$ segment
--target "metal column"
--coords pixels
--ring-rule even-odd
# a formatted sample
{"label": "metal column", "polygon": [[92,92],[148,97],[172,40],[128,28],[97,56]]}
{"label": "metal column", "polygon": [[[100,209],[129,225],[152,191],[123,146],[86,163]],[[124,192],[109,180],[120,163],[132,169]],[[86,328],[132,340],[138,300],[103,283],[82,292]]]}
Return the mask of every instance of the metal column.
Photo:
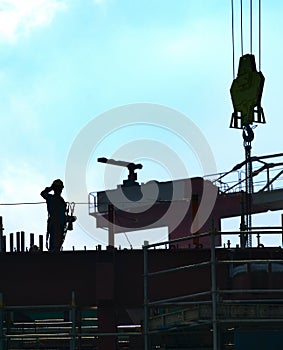
{"label": "metal column", "polygon": [[70,313],[71,329],[71,335],[70,346],[70,350],[75,350],[76,346],[76,310],[75,297],[75,293],[73,290],[72,293],[71,308]]}
{"label": "metal column", "polygon": [[108,246],[113,247],[115,246],[114,240],[115,241],[114,237],[115,233],[115,209],[113,204],[109,204],[108,207],[108,242]]}
{"label": "metal column", "polygon": [[218,331],[217,310],[217,294],[216,273],[216,264],[215,243],[215,231],[210,232],[211,250],[211,281],[212,303],[212,317],[213,339],[213,350],[218,350],[220,349],[218,339],[219,341],[218,335]]}
{"label": "metal column", "polygon": [[149,348],[149,343],[148,334],[149,330],[148,323],[148,260],[148,250],[147,246],[144,245],[143,247],[144,265],[144,321],[143,325],[144,343],[144,350],[148,350]]}
{"label": "metal column", "polygon": [[3,226],[3,219],[1,215],[0,217],[0,253],[3,252],[3,229],[4,231]]}
{"label": "metal column", "polygon": [[3,296],[1,292],[0,295],[0,349],[4,349],[4,345],[3,330]]}

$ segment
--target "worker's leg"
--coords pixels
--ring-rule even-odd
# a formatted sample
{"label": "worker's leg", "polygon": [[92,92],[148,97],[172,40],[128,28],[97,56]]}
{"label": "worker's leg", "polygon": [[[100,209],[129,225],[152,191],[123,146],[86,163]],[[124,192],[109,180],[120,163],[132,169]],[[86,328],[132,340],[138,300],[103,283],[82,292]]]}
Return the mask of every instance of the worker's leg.
{"label": "worker's leg", "polygon": [[54,238],[54,231],[50,231],[49,234],[49,248],[48,250],[50,251],[54,251],[54,245],[55,247]]}

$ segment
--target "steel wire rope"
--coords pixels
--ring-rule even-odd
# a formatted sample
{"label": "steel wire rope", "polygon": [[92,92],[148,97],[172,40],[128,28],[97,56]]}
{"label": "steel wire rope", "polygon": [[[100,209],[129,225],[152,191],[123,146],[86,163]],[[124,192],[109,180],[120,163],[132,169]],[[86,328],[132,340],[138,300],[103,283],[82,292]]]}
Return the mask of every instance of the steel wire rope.
{"label": "steel wire rope", "polygon": [[235,47],[234,40],[235,42],[234,37],[234,7],[233,0],[231,0],[231,7],[232,19],[231,17],[232,25],[232,29],[231,27],[232,31],[232,63],[233,75],[233,79],[235,79]]}
{"label": "steel wire rope", "polygon": [[[46,204],[45,200],[40,202],[16,202],[4,203],[0,203],[0,206],[8,206],[25,205],[31,205]],[[90,203],[86,202],[71,202],[77,205],[87,205]]]}
{"label": "steel wire rope", "polygon": [[252,0],[250,0],[250,52],[252,55],[252,42],[253,30],[252,25],[253,27],[253,20],[252,11],[253,3],[252,5]]}
{"label": "steel wire rope", "polygon": [[127,232],[124,232],[124,236],[125,236],[127,241],[128,241],[129,244],[131,249],[133,248],[133,246],[130,240],[129,239],[127,234],[125,233]]}
{"label": "steel wire rope", "polygon": [[243,7],[242,0],[240,2],[240,14],[241,22],[240,20],[241,32],[241,54],[243,57]]}
{"label": "steel wire rope", "polygon": [[[233,76],[233,80],[235,77],[235,15],[234,0],[231,0],[231,13],[232,45],[232,56]],[[258,44],[259,66],[259,71],[261,71],[261,0],[258,0]],[[240,37],[241,53],[242,57],[244,53],[244,35],[243,6],[243,2],[244,1],[240,0]],[[254,1],[250,0],[250,24],[249,22],[250,30],[250,52],[252,55],[253,51],[253,2]]]}
{"label": "steel wire rope", "polygon": [[[0,203],[0,206],[8,206],[27,205],[33,205],[46,204],[46,202],[45,201],[41,201],[39,202],[13,202],[7,203],[9,202],[4,203]],[[72,201],[71,203],[73,203],[76,205],[89,205],[89,202],[76,202]],[[139,204],[144,204],[144,205],[152,203],[152,201],[148,201],[140,201]],[[154,203],[157,203],[170,202],[170,200],[158,200]],[[129,202],[125,201],[120,201],[115,203],[119,204],[126,204]],[[109,202],[103,202],[105,203],[100,203],[102,204],[106,204]],[[95,204],[95,207],[98,207],[98,204]],[[186,200],[188,199],[183,199]]]}
{"label": "steel wire rope", "polygon": [[259,0],[259,10],[258,8],[259,14],[259,19],[258,17],[259,25],[259,29],[258,27],[259,33],[259,71],[261,71],[261,0]]}

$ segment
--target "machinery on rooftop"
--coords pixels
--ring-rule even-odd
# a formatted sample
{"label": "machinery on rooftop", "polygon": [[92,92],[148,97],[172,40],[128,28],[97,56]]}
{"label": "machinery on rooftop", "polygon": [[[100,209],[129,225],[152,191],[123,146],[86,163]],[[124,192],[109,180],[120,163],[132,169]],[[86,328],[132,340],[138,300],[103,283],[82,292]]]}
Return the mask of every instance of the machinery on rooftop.
{"label": "machinery on rooftop", "polygon": [[125,186],[129,186],[138,185],[137,179],[137,175],[135,171],[135,170],[144,168],[143,167],[142,164],[136,164],[136,163],[110,159],[108,159],[104,157],[101,157],[97,159],[98,162],[103,163],[114,165],[118,166],[127,167],[129,172],[128,177],[128,179],[123,181],[123,185]]}

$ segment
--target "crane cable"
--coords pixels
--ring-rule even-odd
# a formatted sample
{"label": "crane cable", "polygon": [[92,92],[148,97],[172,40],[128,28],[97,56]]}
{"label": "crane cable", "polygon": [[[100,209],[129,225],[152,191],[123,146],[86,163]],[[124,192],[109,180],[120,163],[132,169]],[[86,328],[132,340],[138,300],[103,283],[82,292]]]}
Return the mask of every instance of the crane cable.
{"label": "crane cable", "polygon": [[240,9],[241,25],[241,56],[243,56],[243,9],[242,0],[240,0]]}
{"label": "crane cable", "polygon": [[231,0],[231,4],[232,20],[232,60],[233,76],[233,81],[235,78],[235,48],[234,31],[234,7],[233,0]]}
{"label": "crane cable", "polygon": [[[235,79],[235,15],[234,0],[231,0],[231,19],[232,27],[231,25],[232,33],[232,63],[233,75],[233,79]],[[261,0],[258,0],[258,45],[259,67],[259,71],[261,71]],[[244,1],[240,0],[240,38],[241,52],[241,56],[243,56],[244,52],[244,41],[243,18],[243,2]],[[254,1],[250,0],[250,29],[250,52],[252,55],[253,51],[253,2]]]}
{"label": "crane cable", "polygon": [[250,54],[252,54],[252,37],[253,31],[252,33],[253,27],[253,18],[252,13],[253,15],[252,9],[253,5],[252,4],[252,0],[250,0]]}
{"label": "crane cable", "polygon": [[258,19],[259,21],[259,29],[258,27],[259,35],[259,71],[261,71],[261,0],[259,0],[259,11],[258,9],[259,15]]}

